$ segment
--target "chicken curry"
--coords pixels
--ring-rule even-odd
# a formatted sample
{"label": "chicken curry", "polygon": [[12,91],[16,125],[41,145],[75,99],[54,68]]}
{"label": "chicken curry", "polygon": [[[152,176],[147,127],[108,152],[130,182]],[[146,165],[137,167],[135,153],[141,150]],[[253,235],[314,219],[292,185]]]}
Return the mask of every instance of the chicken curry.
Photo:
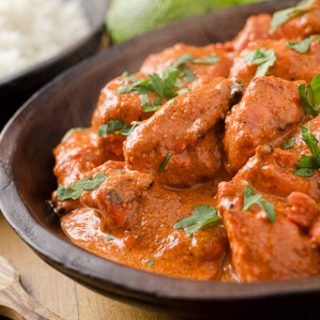
{"label": "chicken curry", "polygon": [[54,151],[56,163],[54,170],[59,187],[53,193],[51,202],[56,212],[60,213],[62,230],[73,243],[97,255],[135,268],[179,278],[245,282],[291,278],[315,275],[320,273],[320,135],[320,2],[307,0],[289,9],[276,12],[273,16],[265,14],[250,17],[243,29],[233,41],[197,47],[180,43],[159,53],[149,55],[136,74],[124,73],[111,81],[103,88],[89,128],[74,128],[67,133]]}

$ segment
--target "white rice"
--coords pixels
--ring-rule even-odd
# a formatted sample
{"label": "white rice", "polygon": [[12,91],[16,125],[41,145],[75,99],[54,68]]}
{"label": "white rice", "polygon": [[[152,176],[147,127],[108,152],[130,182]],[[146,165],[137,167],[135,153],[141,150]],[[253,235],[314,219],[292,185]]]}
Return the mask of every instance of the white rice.
{"label": "white rice", "polygon": [[0,0],[0,78],[9,76],[43,60],[50,58],[69,45],[88,34],[90,26],[83,9],[78,0],[70,0],[66,1],[60,0]]}

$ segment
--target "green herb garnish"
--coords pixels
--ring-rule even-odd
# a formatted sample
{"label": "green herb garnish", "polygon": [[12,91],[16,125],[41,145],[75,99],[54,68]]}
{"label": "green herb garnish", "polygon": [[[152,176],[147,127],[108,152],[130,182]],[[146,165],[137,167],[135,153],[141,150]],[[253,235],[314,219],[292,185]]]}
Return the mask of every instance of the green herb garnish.
{"label": "green herb garnish", "polygon": [[245,61],[258,66],[255,76],[255,77],[259,77],[264,76],[268,73],[269,68],[273,66],[276,61],[276,57],[273,49],[268,50],[261,48],[255,49],[257,50],[247,52],[245,56]]}
{"label": "green herb garnish", "polygon": [[73,128],[68,131],[63,137],[61,141],[63,142],[67,140],[74,132],[77,132],[85,130],[87,128],[81,127],[76,127],[78,128]]}
{"label": "green herb garnish", "polygon": [[178,96],[179,95],[187,93],[191,91],[191,90],[187,88],[183,88],[177,91]]}
{"label": "green herb garnish", "polygon": [[301,41],[288,41],[287,43],[288,47],[289,47],[295,51],[299,53],[306,53],[309,51],[312,40],[312,37],[309,37]]}
{"label": "green herb garnish", "polygon": [[271,24],[269,32],[269,34],[273,34],[278,28],[293,18],[297,17],[309,11],[316,0],[304,0],[294,7],[289,8],[275,12],[273,15]]}
{"label": "green herb garnish", "polygon": [[311,81],[309,87],[304,84],[299,85],[298,89],[299,91],[300,97],[304,111],[305,115],[310,115],[314,116],[314,117],[318,115],[320,111],[320,75],[316,75]]}
{"label": "green herb garnish", "polygon": [[106,234],[106,240],[109,241],[113,241],[114,239],[114,237],[109,234]]}
{"label": "green herb garnish", "polygon": [[179,67],[183,66],[186,62],[190,62],[194,60],[194,57],[192,55],[188,54],[183,54],[183,55],[179,57],[176,61],[171,64],[171,67],[174,68],[178,69]]}
{"label": "green herb garnish", "polygon": [[271,222],[275,222],[277,219],[274,208],[273,204],[263,199],[261,194],[254,194],[254,192],[251,186],[247,185],[244,190],[244,203],[242,211],[244,212],[250,210],[251,206],[255,204],[260,206],[264,211],[266,213],[268,218]]}
{"label": "green herb garnish", "polygon": [[124,136],[130,136],[135,129],[140,125],[140,122],[139,121],[135,121],[131,123],[133,124],[129,126],[124,126],[126,127],[121,130],[121,135]]}
{"label": "green herb garnish", "polygon": [[175,229],[183,229],[186,231],[188,235],[192,235],[199,230],[202,229],[212,223],[217,222],[220,220],[217,209],[215,207],[206,205],[198,205],[193,208],[193,214],[177,222],[174,226]]}
{"label": "green herb garnish", "polygon": [[[184,54],[178,59],[166,70],[161,74],[154,73],[149,75],[146,79],[142,79],[134,81],[133,80],[131,85],[119,87],[116,92],[119,94],[126,94],[132,92],[137,92],[140,96],[141,104],[145,112],[155,112],[162,104],[162,99],[171,99],[179,95],[176,91],[177,88],[181,88],[183,84],[181,78],[185,77],[190,82],[196,79],[196,75],[194,73],[185,63],[195,61],[194,57],[188,54]],[[159,95],[154,100],[153,105],[150,101],[148,95],[151,91]],[[213,57],[211,55],[210,58],[208,61],[213,61]]]}
{"label": "green herb garnish", "polygon": [[214,54],[207,56],[207,57],[195,59],[193,60],[192,61],[193,64],[206,64],[204,65],[217,64],[219,61],[219,59],[217,55],[215,54]]}
{"label": "green herb garnish", "polygon": [[282,144],[281,143],[281,148],[282,150],[286,150],[290,149],[294,146],[295,142],[295,138],[294,137],[292,138],[288,141]]}
{"label": "green herb garnish", "polygon": [[107,175],[103,173],[99,173],[92,176],[94,177],[89,178],[85,178],[77,181],[72,184],[71,188],[67,188],[61,185],[60,184],[57,190],[57,195],[59,199],[63,201],[66,200],[70,199],[75,200],[79,199],[83,192],[86,191],[91,191],[96,189],[106,180],[107,176]]}
{"label": "green herb garnish", "polygon": [[303,141],[307,144],[310,150],[312,155],[302,155],[297,164],[297,168],[295,172],[296,175],[305,177],[309,177],[313,176],[315,170],[320,168],[320,150],[318,146],[318,141],[314,134],[311,133],[310,127],[310,123],[305,127],[301,127],[302,137]]}
{"label": "green herb garnish", "polygon": [[150,259],[147,261],[147,265],[150,267],[153,266],[155,262],[154,259]]}
{"label": "green herb garnish", "polygon": [[165,158],[161,163],[160,166],[159,171],[162,172],[164,171],[167,165],[173,154],[170,152],[168,152]]}
{"label": "green herb garnish", "polygon": [[295,171],[295,175],[297,176],[306,177],[312,177],[314,173],[314,170],[313,169],[305,168],[300,168]]}
{"label": "green herb garnish", "polygon": [[132,126],[129,126],[125,124],[122,120],[111,120],[104,124],[98,127],[98,133],[99,137],[105,137],[109,134],[112,133],[116,135],[119,135],[128,136],[130,132],[131,133]]}

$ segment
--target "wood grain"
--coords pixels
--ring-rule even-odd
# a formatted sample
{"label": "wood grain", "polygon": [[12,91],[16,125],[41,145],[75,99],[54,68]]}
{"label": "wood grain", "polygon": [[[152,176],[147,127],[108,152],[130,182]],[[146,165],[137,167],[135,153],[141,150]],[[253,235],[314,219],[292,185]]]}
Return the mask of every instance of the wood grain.
{"label": "wood grain", "polygon": [[[175,318],[147,311],[120,303],[102,296],[76,283],[72,280],[61,274],[46,264],[25,244],[19,238],[10,228],[0,212],[0,255],[2,255],[11,261],[19,271],[21,278],[21,282],[26,291],[39,301],[42,305],[66,320],[152,320],[175,320]],[[2,314],[0,308],[0,318]],[[9,317],[14,318],[12,314]]]}

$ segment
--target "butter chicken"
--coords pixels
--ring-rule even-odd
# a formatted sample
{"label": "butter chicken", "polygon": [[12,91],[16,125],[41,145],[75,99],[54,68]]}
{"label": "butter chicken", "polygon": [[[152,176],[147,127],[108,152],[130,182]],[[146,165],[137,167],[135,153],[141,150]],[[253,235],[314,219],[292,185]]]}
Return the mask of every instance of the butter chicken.
{"label": "butter chicken", "polygon": [[124,73],[111,81],[103,88],[89,128],[76,128],[69,131],[54,151],[56,162],[54,170],[59,187],[53,194],[51,202],[55,211],[61,214],[61,225],[64,232],[73,243],[97,255],[135,268],[179,278],[244,282],[290,278],[317,275],[320,271],[320,133],[320,1],[306,0],[292,8],[276,12],[273,16],[263,14],[249,18],[244,28],[232,42],[196,47],[180,43],[148,57],[136,74]]}

